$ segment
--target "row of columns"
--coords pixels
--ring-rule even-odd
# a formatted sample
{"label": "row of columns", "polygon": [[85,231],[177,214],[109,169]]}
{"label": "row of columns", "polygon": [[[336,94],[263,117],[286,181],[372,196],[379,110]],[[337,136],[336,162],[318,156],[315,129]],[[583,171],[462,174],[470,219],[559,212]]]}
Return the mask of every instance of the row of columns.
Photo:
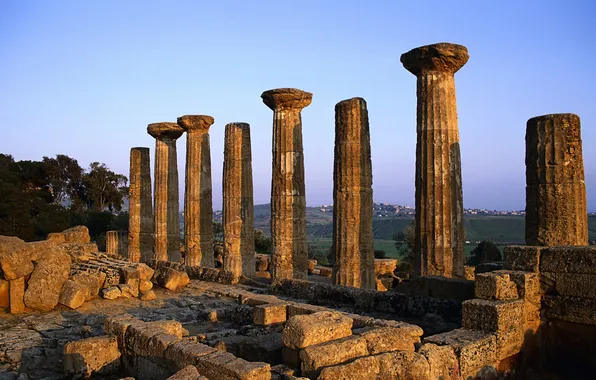
{"label": "row of columns", "polygon": [[[416,275],[463,277],[464,252],[463,199],[459,137],[454,75],[469,59],[468,50],[462,45],[440,43],[414,49],[400,56],[403,66],[417,77],[417,99],[415,270]],[[178,181],[176,154],[176,140],[187,131],[185,206],[184,212],[186,264],[213,267],[212,195],[209,130],[214,121],[210,116],[188,115],[180,117],[176,123],[149,124],[147,132],[156,139],[154,219],[151,218],[151,188],[148,147],[131,149],[129,255],[132,260],[180,260]],[[579,120],[575,114],[540,116],[528,121],[526,140],[527,188],[526,244],[539,245],[587,245],[587,218]],[[372,170],[368,114],[365,99],[353,98],[338,103],[335,108],[334,206],[333,231],[333,279],[336,284],[366,288],[375,287],[372,221]],[[271,196],[272,276],[274,281],[285,279],[306,279],[308,268],[306,232],[306,210],[301,110],[311,103],[313,94],[297,89],[283,88],[266,91],[261,95],[263,101],[273,112],[272,173]],[[254,220],[250,133],[250,126],[244,122],[226,125],[223,180],[224,268],[238,275],[254,276]]]}

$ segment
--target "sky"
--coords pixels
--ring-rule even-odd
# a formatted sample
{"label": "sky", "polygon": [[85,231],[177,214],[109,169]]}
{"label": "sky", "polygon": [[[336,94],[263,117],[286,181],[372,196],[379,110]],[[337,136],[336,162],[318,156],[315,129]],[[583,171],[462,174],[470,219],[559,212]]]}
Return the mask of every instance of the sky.
{"label": "sky", "polygon": [[[61,153],[77,159],[84,168],[94,161],[102,162],[118,173],[128,175],[130,147],[150,146],[153,164],[155,140],[146,133],[147,123],[175,120],[184,114],[206,114],[216,118],[210,131],[212,161],[214,209],[221,208],[224,126],[230,122],[248,122],[251,126],[255,204],[270,202],[272,111],[261,102],[260,94],[267,89],[292,86],[313,93],[313,103],[302,111],[307,205],[332,204],[334,132],[334,106],[339,100],[362,96],[368,103],[371,139],[374,201],[413,206],[416,133],[416,78],[402,67],[399,55],[416,47],[438,42],[460,43],[469,49],[470,61],[455,75],[460,132],[464,207],[522,211],[525,207],[525,131],[527,119],[542,114],[572,112],[581,117],[589,211],[596,211],[596,135],[595,68],[596,56],[596,2],[590,1],[398,1],[303,0],[299,1],[152,1],[59,1],[4,0],[0,2],[0,151],[19,160],[38,160]],[[177,142],[181,200],[184,192],[185,135]]]}

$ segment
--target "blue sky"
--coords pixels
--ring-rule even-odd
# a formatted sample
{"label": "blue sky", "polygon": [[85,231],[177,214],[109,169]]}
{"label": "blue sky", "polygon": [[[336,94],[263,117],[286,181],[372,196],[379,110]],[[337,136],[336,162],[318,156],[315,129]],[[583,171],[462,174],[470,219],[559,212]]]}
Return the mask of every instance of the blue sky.
{"label": "blue sky", "polygon": [[[0,152],[11,154],[17,159],[39,159],[61,153],[76,158],[83,167],[94,161],[104,162],[115,171],[128,175],[129,151],[132,146],[151,146],[153,159],[154,140],[145,132],[148,122],[171,121],[184,114],[207,114],[216,118],[211,130],[214,207],[220,209],[224,125],[237,120],[251,124],[255,203],[267,203],[270,197],[272,113],[259,99],[263,90],[281,87],[295,87],[314,93],[312,104],[302,112],[308,205],[332,203],[334,104],[344,99],[360,96],[368,102],[372,146],[374,199],[378,201],[414,205],[415,133],[415,77],[405,70],[399,60],[401,54],[415,47],[442,41],[463,44],[469,48],[470,60],[456,75],[465,208],[521,209],[525,207],[524,135],[527,118],[548,113],[571,112],[581,116],[589,210],[596,210],[596,134],[595,74],[596,50],[596,2],[590,1],[435,1],[430,2],[321,0],[281,1],[23,1],[0,1]],[[179,171],[183,193],[185,136],[178,141]]]}

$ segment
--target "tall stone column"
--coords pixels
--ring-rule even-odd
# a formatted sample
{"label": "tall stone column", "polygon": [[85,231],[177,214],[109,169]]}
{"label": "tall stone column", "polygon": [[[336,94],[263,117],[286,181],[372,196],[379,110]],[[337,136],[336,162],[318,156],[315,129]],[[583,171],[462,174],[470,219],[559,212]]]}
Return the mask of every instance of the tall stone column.
{"label": "tall stone column", "polygon": [[467,61],[469,57],[467,49],[463,46],[446,43],[439,43],[414,49],[401,56],[401,61],[405,68],[417,77],[417,132],[415,194],[416,225],[415,234],[415,271],[417,275],[453,277],[463,277],[464,248],[463,201],[459,136],[454,75]]}
{"label": "tall stone column", "polygon": [[131,149],[130,156],[129,210],[128,249],[128,259],[134,262],[147,262],[153,259],[153,216],[151,184],[150,163],[150,153],[149,148],[141,147],[136,147]]}
{"label": "tall stone column", "polygon": [[374,250],[372,220],[373,208],[372,185],[372,169],[368,113],[365,100],[361,98],[353,98],[338,103],[335,107],[335,143],[334,176],[333,252],[334,262],[333,279],[335,284],[363,288],[375,288],[376,284],[374,273]]}
{"label": "tall stone column", "polygon": [[179,193],[176,145],[176,141],[185,131],[175,123],[163,122],[148,125],[147,132],[156,139],[155,166],[154,226],[155,230],[154,239],[154,251],[155,259],[165,261],[181,262],[180,247]]}
{"label": "tall stone column", "polygon": [[233,273],[237,276],[253,277],[255,273],[254,240],[254,214],[250,128],[248,123],[231,123],[226,125],[225,134],[223,177],[223,209],[224,255],[223,268]]}
{"label": "tall stone column", "polygon": [[551,114],[528,119],[526,133],[526,214],[525,233],[527,245],[550,246],[579,246],[588,245],[588,232],[586,194],[580,122],[580,118],[574,114]]}
{"label": "tall stone column", "polygon": [[302,132],[301,110],[310,104],[312,100],[312,94],[301,90],[284,88],[265,91],[261,96],[265,104],[274,111],[273,126],[271,212],[271,231],[273,251],[272,256],[272,278],[274,282],[283,279],[306,279],[308,270],[308,260],[306,236],[306,210]]}
{"label": "tall stone column", "polygon": [[178,125],[184,129],[187,133],[186,171],[184,221],[186,260],[187,265],[215,267],[214,253],[213,213],[212,204],[212,185],[209,128],[215,122],[211,116],[199,115],[186,115],[178,118]]}
{"label": "tall stone column", "polygon": [[119,255],[127,258],[130,260],[128,256],[128,245],[127,234],[123,231],[106,231],[106,252],[110,254]]}

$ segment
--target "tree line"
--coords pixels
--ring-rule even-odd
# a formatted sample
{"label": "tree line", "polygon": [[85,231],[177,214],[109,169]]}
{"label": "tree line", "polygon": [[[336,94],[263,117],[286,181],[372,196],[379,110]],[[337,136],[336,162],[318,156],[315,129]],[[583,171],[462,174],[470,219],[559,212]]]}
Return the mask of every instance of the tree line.
{"label": "tree line", "polygon": [[128,177],[111,171],[104,163],[92,162],[87,169],[83,169],[76,160],[60,153],[54,157],[45,157],[40,161],[15,161],[11,155],[0,153],[0,235],[16,236],[26,241],[46,239],[48,233],[61,231],[76,225],[84,225],[88,227],[93,238],[97,238],[109,229],[128,229],[128,213],[122,211],[123,202],[128,196]]}

